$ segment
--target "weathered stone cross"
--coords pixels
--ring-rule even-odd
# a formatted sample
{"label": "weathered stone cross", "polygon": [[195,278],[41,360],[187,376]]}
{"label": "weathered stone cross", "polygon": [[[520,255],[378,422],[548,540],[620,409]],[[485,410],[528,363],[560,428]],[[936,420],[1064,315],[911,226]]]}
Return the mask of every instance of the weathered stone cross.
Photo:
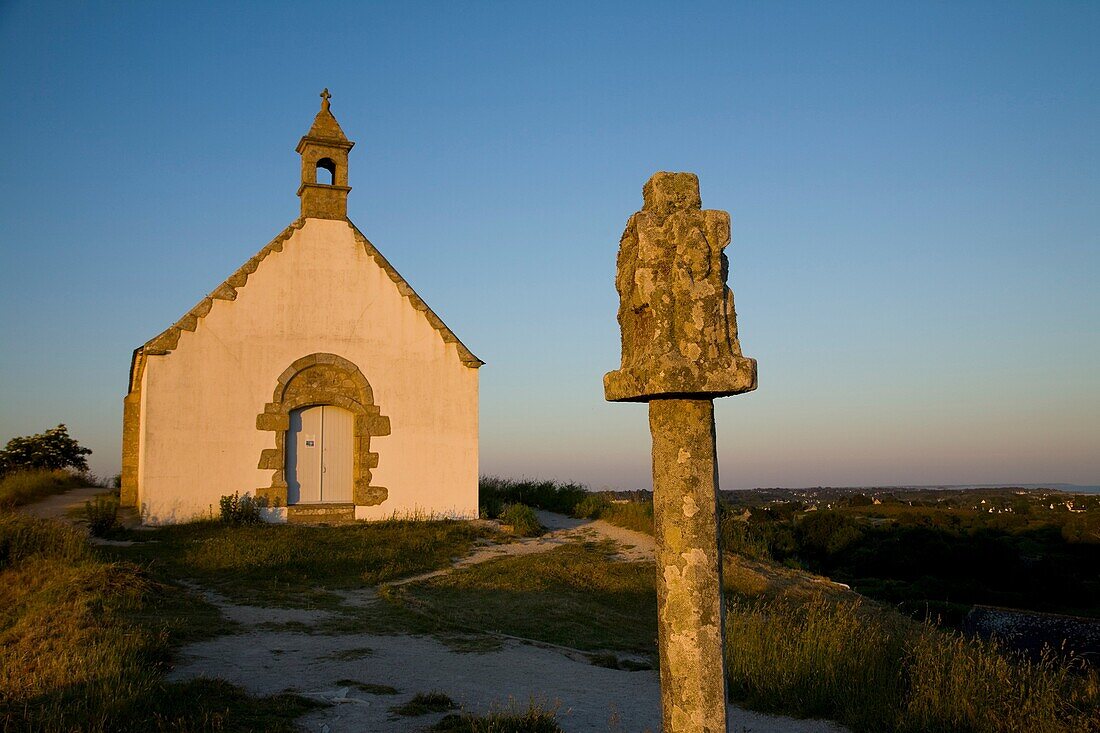
{"label": "weathered stone cross", "polygon": [[322,104],[323,108],[327,109],[329,107],[331,95],[326,87],[320,95],[322,99]]}
{"label": "weathered stone cross", "polygon": [[713,398],[750,391],[757,387],[756,361],[741,355],[732,293],[726,285],[728,261],[722,251],[731,239],[728,212],[701,209],[698,179],[693,173],[655,173],[643,188],[644,206],[629,219],[618,252],[616,286],[620,297],[619,320],[622,337],[622,367],[604,376],[605,398],[610,401],[648,402],[653,448],[653,483],[657,573],[659,649],[664,733],[726,733],[726,688],[723,649],[723,610],[717,518],[718,475],[715,442]]}

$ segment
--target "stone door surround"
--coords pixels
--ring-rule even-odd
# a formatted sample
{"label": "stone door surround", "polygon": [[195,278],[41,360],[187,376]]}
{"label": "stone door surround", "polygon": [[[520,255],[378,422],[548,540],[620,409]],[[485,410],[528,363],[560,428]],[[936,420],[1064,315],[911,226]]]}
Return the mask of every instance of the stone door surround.
{"label": "stone door surround", "polygon": [[257,468],[273,470],[270,486],[256,489],[255,496],[265,498],[272,506],[287,506],[286,457],[285,448],[291,410],[316,405],[334,405],[349,410],[354,416],[353,474],[353,503],[358,506],[372,506],[380,504],[388,498],[387,488],[370,485],[372,468],[377,468],[379,455],[370,451],[370,438],[390,435],[390,421],[374,403],[373,391],[367,379],[353,362],[334,354],[316,353],[297,359],[280,375],[271,401],[256,418],[257,430],[274,432],[275,448],[262,449]]}

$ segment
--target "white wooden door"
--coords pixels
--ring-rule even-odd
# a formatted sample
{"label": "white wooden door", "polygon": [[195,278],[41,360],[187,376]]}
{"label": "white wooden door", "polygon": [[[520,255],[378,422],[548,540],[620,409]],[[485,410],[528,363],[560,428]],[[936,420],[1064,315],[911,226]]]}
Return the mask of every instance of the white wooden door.
{"label": "white wooden door", "polygon": [[354,415],[345,409],[330,405],[322,405],[293,411],[290,416],[290,427],[286,441],[287,456],[286,475],[288,487],[287,504],[297,504],[327,502],[348,503],[352,502],[354,427]]}
{"label": "white wooden door", "polygon": [[354,416],[351,412],[339,407],[328,405],[323,407],[321,501],[352,503],[354,424]]}
{"label": "white wooden door", "polygon": [[287,504],[312,503],[321,501],[322,469],[323,407],[317,406],[293,411],[290,416],[290,428],[286,439],[287,459],[286,475],[288,487]]}

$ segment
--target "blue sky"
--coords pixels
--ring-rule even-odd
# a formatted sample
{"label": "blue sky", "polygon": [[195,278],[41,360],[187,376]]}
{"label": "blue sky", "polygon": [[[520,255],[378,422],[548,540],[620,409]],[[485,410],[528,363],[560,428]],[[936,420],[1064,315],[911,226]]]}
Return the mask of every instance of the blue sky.
{"label": "blue sky", "polygon": [[718,443],[723,487],[1018,482],[1100,483],[1100,134],[1100,5],[1093,3],[324,3],[0,3],[0,136],[6,143],[0,173],[0,439],[62,423],[94,451],[92,467],[104,476],[118,471],[121,404],[131,350],[172,322],[297,216],[298,141],[316,113],[320,88],[330,87],[333,111],[352,140],[349,215],[487,366],[481,370],[482,471],[570,479],[600,487],[649,487],[649,439],[645,407],[604,403],[600,378],[620,360],[613,274],[619,236],[649,174],[683,169],[700,175],[704,206],[730,211],[734,230],[729,253],[743,349],[760,362],[760,390],[718,402]]}

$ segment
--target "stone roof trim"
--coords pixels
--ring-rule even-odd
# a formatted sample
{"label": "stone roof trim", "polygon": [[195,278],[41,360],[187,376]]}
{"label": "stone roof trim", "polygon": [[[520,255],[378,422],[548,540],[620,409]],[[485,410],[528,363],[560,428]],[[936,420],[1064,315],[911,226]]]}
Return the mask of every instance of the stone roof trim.
{"label": "stone roof trim", "polygon": [[[132,356],[128,394],[139,387],[145,357],[165,355],[177,348],[182,331],[194,332],[200,320],[210,312],[214,300],[235,301],[239,289],[246,284],[249,276],[258,269],[261,262],[273,252],[281,252],[286,241],[298,230],[304,226],[305,218],[298,218],[255,255],[248,260],[222,283],[171,326],[135,350]],[[430,325],[438,331],[444,342],[455,344],[461,362],[471,368],[477,368],[485,363],[474,355],[427,305],[396,270],[350,220],[346,220],[353,233],[354,237],[397,286],[398,290],[414,308],[424,314]]]}
{"label": "stone roof trim", "polygon": [[250,258],[227,279],[171,326],[135,350],[131,364],[129,392],[133,392],[140,384],[141,372],[144,365],[144,357],[166,355],[177,348],[182,331],[195,332],[199,321],[210,312],[214,300],[223,300],[232,301],[236,299],[238,290],[245,285],[250,275],[258,269],[260,263],[273,252],[281,252],[286,241],[305,224],[305,218],[299,218],[293,222],[256,254]]}
{"label": "stone roof trim", "polygon": [[471,368],[478,368],[486,363],[473,354],[414,290],[381,253],[349,219],[347,222],[355,238],[395,284],[400,294],[406,298],[415,309],[423,314],[431,326],[438,332],[445,343],[453,343],[456,347],[460,361]]}

